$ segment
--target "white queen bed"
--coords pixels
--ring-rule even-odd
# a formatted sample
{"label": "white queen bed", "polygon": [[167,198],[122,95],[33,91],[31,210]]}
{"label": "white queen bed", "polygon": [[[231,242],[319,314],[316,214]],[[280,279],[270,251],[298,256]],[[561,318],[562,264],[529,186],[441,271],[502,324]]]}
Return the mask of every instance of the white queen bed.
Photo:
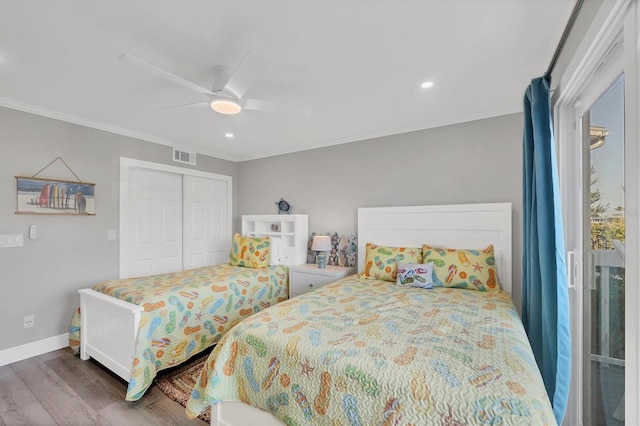
{"label": "white queen bed", "polygon": [[508,294],[511,290],[511,203],[363,208],[358,210],[359,272],[363,270],[366,242],[392,247],[420,247],[424,244],[452,248],[483,248],[493,244],[501,292],[446,288],[428,290],[400,287],[386,281],[360,279],[353,276],[265,310],[241,322],[224,338],[212,353],[187,406],[187,415],[194,416],[210,402],[212,425],[325,424],[333,422],[356,424],[427,424],[443,421],[467,423],[554,423],[553,412],[519,317]]}

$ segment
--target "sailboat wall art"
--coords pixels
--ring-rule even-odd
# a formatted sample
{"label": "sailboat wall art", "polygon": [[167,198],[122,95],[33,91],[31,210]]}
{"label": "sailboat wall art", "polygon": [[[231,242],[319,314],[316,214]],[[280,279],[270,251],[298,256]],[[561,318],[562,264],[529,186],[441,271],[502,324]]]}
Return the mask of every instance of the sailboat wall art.
{"label": "sailboat wall art", "polygon": [[58,180],[16,176],[17,182],[17,214],[95,215],[95,184],[83,182]]}

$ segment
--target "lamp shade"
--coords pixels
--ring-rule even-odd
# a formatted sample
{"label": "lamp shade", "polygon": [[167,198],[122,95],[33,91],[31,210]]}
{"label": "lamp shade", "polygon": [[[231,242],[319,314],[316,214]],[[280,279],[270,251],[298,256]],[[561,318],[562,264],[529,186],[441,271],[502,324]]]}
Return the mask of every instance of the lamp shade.
{"label": "lamp shade", "polygon": [[329,236],[315,236],[314,235],[311,249],[314,251],[330,251],[331,249],[331,240]]}

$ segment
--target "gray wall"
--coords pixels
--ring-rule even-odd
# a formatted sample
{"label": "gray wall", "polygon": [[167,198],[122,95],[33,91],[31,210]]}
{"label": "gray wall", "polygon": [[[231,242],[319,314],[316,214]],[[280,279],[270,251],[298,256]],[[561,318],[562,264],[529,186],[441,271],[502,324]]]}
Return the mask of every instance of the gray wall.
{"label": "gray wall", "polygon": [[516,306],[520,308],[522,239],[522,147],[522,113],[505,116],[323,148],[239,163],[238,174],[238,214],[277,214],[275,201],[283,197],[293,206],[293,213],[309,214],[310,231],[348,233],[357,231],[357,208],[399,205],[425,205],[494,202],[513,202],[513,247],[513,295]]}
{"label": "gray wall", "polygon": [[[67,333],[72,312],[79,304],[77,289],[90,286],[101,280],[118,277],[118,241],[107,241],[107,230],[119,228],[119,160],[120,156],[192,168],[171,161],[172,148],[0,107],[0,234],[25,234],[25,246],[17,248],[0,248],[0,321],[1,326],[0,350]],[[96,216],[16,215],[16,176],[31,176],[58,156],[62,157],[82,180],[96,184]],[[196,169],[231,176],[233,180],[234,201],[233,212],[237,213],[237,163],[199,155]],[[75,178],[59,161],[38,177],[71,180]],[[35,313],[35,328],[23,329],[23,316]],[[28,227],[33,224],[38,225],[39,237],[32,241],[27,238]]]}

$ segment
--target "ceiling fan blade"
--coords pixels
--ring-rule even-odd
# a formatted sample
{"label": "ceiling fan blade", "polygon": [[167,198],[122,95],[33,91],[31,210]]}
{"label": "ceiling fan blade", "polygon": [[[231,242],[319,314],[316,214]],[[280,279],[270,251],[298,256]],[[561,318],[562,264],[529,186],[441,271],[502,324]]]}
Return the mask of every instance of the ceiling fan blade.
{"label": "ceiling fan blade", "polygon": [[255,99],[244,99],[244,109],[270,112],[293,115],[306,116],[310,116],[312,108],[311,107],[267,101]]}
{"label": "ceiling fan blade", "polygon": [[259,75],[263,73],[267,65],[266,61],[248,51],[245,55],[233,74],[223,88],[224,91],[232,94],[239,99],[244,95],[257,79]]}
{"label": "ceiling fan blade", "polygon": [[213,97],[214,93],[207,89],[164,70],[139,59],[129,54],[126,53],[118,57],[120,59],[124,59],[146,68],[158,76],[176,84],[201,94]]}
{"label": "ceiling fan blade", "polygon": [[208,101],[202,101],[200,102],[190,103],[171,106],[154,109],[151,111],[158,111],[174,109],[185,108],[199,106],[209,106],[210,102]]}
{"label": "ceiling fan blade", "polygon": [[230,66],[224,65],[220,65],[213,68],[213,72],[214,76],[213,83],[212,92],[222,92],[233,74],[233,70]]}

